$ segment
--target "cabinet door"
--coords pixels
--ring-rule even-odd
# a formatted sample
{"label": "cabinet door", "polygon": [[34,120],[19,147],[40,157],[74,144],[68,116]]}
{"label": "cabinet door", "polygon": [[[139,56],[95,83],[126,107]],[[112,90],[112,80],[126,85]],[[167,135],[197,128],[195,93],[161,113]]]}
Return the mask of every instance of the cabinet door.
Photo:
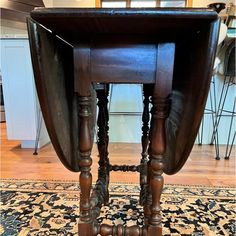
{"label": "cabinet door", "polygon": [[110,142],[141,143],[141,139],[142,131],[141,133],[143,103],[142,100],[142,85],[112,84],[110,91],[110,98],[109,111],[110,115],[109,126],[110,126],[109,133],[110,139],[109,137]]}
{"label": "cabinet door", "polygon": [[3,88],[7,126],[7,131],[8,139],[19,140],[34,140],[36,136],[36,122],[37,118],[35,89],[33,79],[33,75],[29,48],[28,39],[1,39],[1,65]]}

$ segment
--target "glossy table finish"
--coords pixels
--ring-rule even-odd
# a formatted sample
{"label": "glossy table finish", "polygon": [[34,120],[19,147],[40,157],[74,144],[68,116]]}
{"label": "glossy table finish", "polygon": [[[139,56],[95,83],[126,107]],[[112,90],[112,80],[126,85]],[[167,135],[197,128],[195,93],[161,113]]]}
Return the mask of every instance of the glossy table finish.
{"label": "glossy table finish", "polygon": [[[40,8],[33,11],[28,22],[28,26],[36,85],[42,110],[47,128],[53,145],[60,159],[67,168],[73,171],[80,171],[80,183],[81,189],[79,235],[90,236],[99,234],[103,236],[110,235],[147,235],[152,236],[161,235],[160,198],[163,186],[163,180],[162,173],[173,174],[183,166],[192,148],[198,129],[204,109],[209,87],[217,42],[219,23],[217,14],[212,11],[201,9],[70,9],[52,9]],[[111,165],[108,157],[109,129],[108,123],[109,117],[107,106],[110,83],[143,83],[144,107],[143,113],[142,158],[139,166],[122,165],[124,166]],[[108,185],[110,171],[139,171],[141,188],[140,197],[140,202],[144,207],[145,222],[142,228],[137,226],[127,227],[122,225],[114,226],[98,224],[96,219],[99,215],[101,206],[109,201]],[[97,123],[98,127],[99,175],[96,185],[92,191],[92,176],[90,170],[92,163],[90,155],[93,141],[96,113],[96,96],[97,98],[98,112]]]}

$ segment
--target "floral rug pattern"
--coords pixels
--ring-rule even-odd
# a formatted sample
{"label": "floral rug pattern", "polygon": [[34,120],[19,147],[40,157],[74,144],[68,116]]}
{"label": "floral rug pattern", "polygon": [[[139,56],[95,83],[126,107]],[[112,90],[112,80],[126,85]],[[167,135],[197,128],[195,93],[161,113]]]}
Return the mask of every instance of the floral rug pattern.
{"label": "floral rug pattern", "polygon": [[[2,179],[0,183],[1,195],[1,210],[0,235],[5,236],[44,236],[48,235],[53,236],[70,236],[78,234],[79,204],[79,186],[77,182],[67,181],[46,181],[12,180]],[[236,235],[236,226],[235,222],[236,210],[236,189],[230,188],[177,185],[165,185],[162,196],[162,215],[163,235],[205,236],[203,235],[212,236],[225,235],[230,236]],[[139,186],[131,184],[119,184],[114,183],[110,185],[110,199],[109,206],[104,206],[101,211],[99,221],[107,224],[115,224],[138,225],[142,226],[143,216],[143,212],[142,207],[138,205],[139,199]]]}

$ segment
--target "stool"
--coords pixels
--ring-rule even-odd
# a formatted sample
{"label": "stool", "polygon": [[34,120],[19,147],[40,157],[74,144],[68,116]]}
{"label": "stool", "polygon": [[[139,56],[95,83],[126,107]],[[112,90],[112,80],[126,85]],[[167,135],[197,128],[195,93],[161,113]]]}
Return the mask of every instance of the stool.
{"label": "stool", "polygon": [[[211,115],[211,123],[213,131],[212,132],[212,137],[210,142],[210,146],[214,144],[215,149],[216,159],[220,159],[219,142],[218,131],[216,127],[217,127],[217,121],[218,107],[216,91],[216,73],[217,75],[219,65],[221,61],[220,60],[218,56],[215,58],[213,74],[211,82],[211,84],[208,96],[208,100],[210,103],[210,107],[206,106],[203,117],[198,134],[198,145],[202,145],[203,141],[204,123],[204,116],[207,115]],[[221,23],[218,41],[218,46],[217,55],[220,53],[222,47],[222,43],[225,38],[227,34],[227,27],[225,24]]]}
{"label": "stool", "polygon": [[207,6],[209,8],[214,10],[218,13],[224,9],[225,9],[225,6],[226,4],[222,2],[214,2],[216,3],[212,3]]}
{"label": "stool", "polygon": [[[230,123],[227,140],[225,156],[225,159],[229,159],[232,149],[234,143],[235,135],[235,129],[232,125],[235,114],[235,97],[233,102],[232,109],[228,111],[225,107],[225,102],[228,96],[228,92],[230,87],[235,86],[236,83],[235,78],[235,40],[233,40],[227,47],[226,52],[225,50],[224,65],[224,79],[223,84],[220,95],[216,116],[216,121],[214,127],[214,131],[212,136],[212,140],[217,139],[216,135],[218,132],[218,128],[220,124],[221,120],[222,117],[226,116],[230,116]],[[220,157],[216,157],[216,159],[220,160]],[[231,136],[232,133],[232,138]]]}

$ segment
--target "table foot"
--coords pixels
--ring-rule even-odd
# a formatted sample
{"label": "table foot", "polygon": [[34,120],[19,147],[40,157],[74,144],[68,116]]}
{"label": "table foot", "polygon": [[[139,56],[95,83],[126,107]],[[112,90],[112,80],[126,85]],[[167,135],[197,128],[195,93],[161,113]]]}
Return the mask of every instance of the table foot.
{"label": "table foot", "polygon": [[91,222],[87,222],[79,221],[78,226],[78,236],[93,236],[97,235],[95,234],[94,233],[93,223],[90,221]]}

